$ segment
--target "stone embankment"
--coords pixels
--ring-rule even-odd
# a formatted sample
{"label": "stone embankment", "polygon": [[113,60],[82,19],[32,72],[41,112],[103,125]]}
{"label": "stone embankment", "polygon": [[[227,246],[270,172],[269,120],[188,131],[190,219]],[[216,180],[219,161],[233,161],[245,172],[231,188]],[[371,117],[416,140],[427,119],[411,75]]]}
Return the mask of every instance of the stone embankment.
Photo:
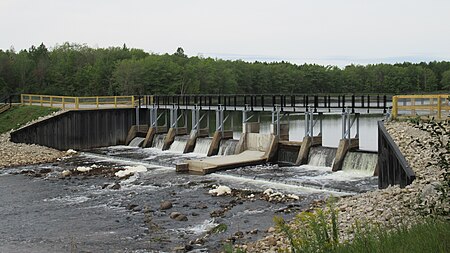
{"label": "stone embankment", "polygon": [[[19,143],[14,143],[10,141],[10,132],[8,132],[0,135],[0,168],[23,165],[52,162],[69,154],[50,148],[32,144],[31,145]],[[26,124],[22,127],[25,127],[39,121],[45,120],[46,119],[55,116],[65,111],[58,111],[43,117],[41,117]]]}
{"label": "stone embankment", "polygon": [[[402,189],[399,185],[339,199],[335,205],[339,211],[340,241],[351,240],[355,222],[361,223],[378,224],[388,229],[402,224],[408,226],[421,221],[427,216],[439,216],[449,219],[450,209],[450,194],[449,187],[450,173],[449,169],[450,159],[450,130],[449,121],[443,122],[416,123],[406,122],[392,122],[386,123],[386,128],[398,146],[416,175],[416,180],[410,185]],[[281,234],[276,232],[264,239],[244,246],[247,252],[275,252],[280,248],[289,248],[287,239]]]}

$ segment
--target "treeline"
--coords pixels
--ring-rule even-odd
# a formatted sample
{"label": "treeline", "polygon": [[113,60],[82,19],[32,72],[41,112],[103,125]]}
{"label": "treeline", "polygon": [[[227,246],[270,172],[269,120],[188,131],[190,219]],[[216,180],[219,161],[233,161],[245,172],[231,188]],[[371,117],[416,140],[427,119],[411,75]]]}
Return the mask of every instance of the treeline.
{"label": "treeline", "polygon": [[272,63],[258,62],[249,63],[239,60],[235,61],[198,57],[187,57],[181,47],[175,53],[162,55],[147,53],[140,49],[130,49],[125,46],[108,48],[91,48],[84,45],[64,43],[50,50],[43,44],[37,47],[33,46],[28,50],[0,50],[0,94],[25,93],[83,96],[96,95],[143,94],[190,94],[194,93],[211,94],[234,94],[238,93],[269,94],[342,93],[394,93],[398,94],[448,91],[450,87],[450,62],[413,63],[361,65],[349,65],[342,69],[334,66],[323,66],[312,64],[297,65],[285,62],[276,62]]}

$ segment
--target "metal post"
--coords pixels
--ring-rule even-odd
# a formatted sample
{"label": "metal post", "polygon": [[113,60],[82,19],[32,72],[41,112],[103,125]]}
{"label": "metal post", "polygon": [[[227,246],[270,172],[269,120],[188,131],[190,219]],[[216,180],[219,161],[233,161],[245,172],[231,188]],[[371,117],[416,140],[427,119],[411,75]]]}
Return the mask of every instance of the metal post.
{"label": "metal post", "polygon": [[277,116],[277,130],[276,132],[278,137],[280,134],[280,111],[278,107],[277,108],[276,112]]}
{"label": "metal post", "polygon": [[170,127],[173,128],[177,129],[177,118],[178,120],[177,111],[179,109],[175,108],[175,106],[174,104],[173,107],[170,111]]}
{"label": "metal post", "polygon": [[247,113],[246,108],[244,108],[242,116],[242,120],[244,124],[245,123],[247,122]]}
{"label": "metal post", "polygon": [[200,109],[195,105],[193,110],[192,111],[192,130],[199,130],[200,128]]}
{"label": "metal post", "polygon": [[309,114],[308,116],[309,112],[307,110],[305,113],[305,136],[309,136]]}
{"label": "metal post", "polygon": [[348,112],[347,119],[347,126],[348,138],[350,142],[351,134],[351,118],[349,113]]}
{"label": "metal post", "polygon": [[322,135],[323,131],[322,133],[323,129],[323,114],[321,114],[323,113],[319,114],[320,126],[320,131],[319,135]]}
{"label": "metal post", "polygon": [[346,125],[347,119],[346,121],[347,113],[344,109],[344,112],[342,114],[342,139],[346,139]]}
{"label": "metal post", "polygon": [[219,103],[216,113],[216,129],[217,131],[221,131],[223,134],[224,129],[223,114],[223,109],[221,105]]}
{"label": "metal post", "polygon": [[355,95],[352,95],[352,109],[351,113],[355,113]]}
{"label": "metal post", "polygon": [[262,111],[266,110],[264,108],[264,95],[261,95],[261,103]]}
{"label": "metal post", "polygon": [[153,127],[157,127],[157,108],[155,107],[151,108],[150,109],[150,126]]}
{"label": "metal post", "polygon": [[342,98],[342,110],[344,113],[345,109],[345,95],[343,95]]}
{"label": "metal post", "polygon": [[139,115],[139,107],[136,107],[136,124],[139,132],[139,122],[140,124]]}
{"label": "metal post", "polygon": [[356,131],[356,138],[359,138],[359,118],[360,114],[359,113],[355,115],[356,119],[356,125],[357,123],[356,128],[357,128]]}

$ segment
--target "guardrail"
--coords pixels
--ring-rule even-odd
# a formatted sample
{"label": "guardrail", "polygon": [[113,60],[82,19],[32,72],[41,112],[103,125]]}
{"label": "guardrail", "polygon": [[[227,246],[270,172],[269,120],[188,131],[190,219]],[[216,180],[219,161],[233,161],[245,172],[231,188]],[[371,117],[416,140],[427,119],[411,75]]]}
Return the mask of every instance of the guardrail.
{"label": "guardrail", "polygon": [[450,94],[439,94],[437,95],[403,95],[393,96],[392,103],[392,118],[395,119],[399,117],[433,116],[437,119],[441,119],[449,116],[450,106],[449,102]]}
{"label": "guardrail", "polygon": [[403,188],[407,185],[411,184],[415,178],[415,173],[410,167],[408,163],[396,144],[387,131],[384,125],[384,122],[380,121],[378,123],[378,167],[379,171],[378,176],[378,187],[381,189],[388,187],[390,185],[400,185],[401,188]]}
{"label": "guardrail", "polygon": [[106,96],[84,97],[60,96],[43,95],[31,94],[21,94],[21,105],[35,105],[55,108],[70,109],[74,109],[78,110],[83,109],[96,109],[119,108],[131,108],[135,107],[136,103],[134,96]]}
{"label": "guardrail", "polygon": [[315,112],[319,109],[324,109],[329,111],[339,109],[344,111],[348,108],[353,114],[356,109],[363,109],[369,111],[374,109],[381,110],[385,113],[391,108],[391,96],[387,95],[312,95],[293,94],[287,95],[280,94],[276,95],[260,94],[187,94],[183,95],[159,95],[145,96],[147,102],[150,102],[158,107],[162,106],[175,105],[178,107],[198,105],[200,109],[205,108],[217,107],[219,105],[226,109],[230,109],[245,106],[252,111],[256,108],[261,108],[263,111],[272,108],[279,107],[281,111],[290,108],[307,108],[311,108]]}
{"label": "guardrail", "polygon": [[10,94],[5,96],[4,96],[0,98],[0,113],[6,112],[8,110],[12,107],[12,104],[17,102],[19,97],[18,94]]}
{"label": "guardrail", "polygon": [[11,108],[12,100],[12,96],[10,95],[6,95],[8,96],[5,96],[1,98],[0,99],[0,114],[10,109]]}

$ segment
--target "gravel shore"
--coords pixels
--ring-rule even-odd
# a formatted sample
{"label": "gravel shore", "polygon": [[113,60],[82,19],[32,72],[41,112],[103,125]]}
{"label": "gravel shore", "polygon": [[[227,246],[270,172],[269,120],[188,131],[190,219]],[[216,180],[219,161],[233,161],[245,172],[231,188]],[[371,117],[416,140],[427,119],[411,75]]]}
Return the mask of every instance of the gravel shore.
{"label": "gravel shore", "polygon": [[[449,218],[450,208],[449,197],[450,199],[449,182],[450,146],[449,142],[450,132],[449,121],[437,123],[433,122],[426,123],[396,122],[386,122],[386,128],[398,146],[416,175],[415,181],[410,185],[402,189],[398,186],[389,187],[385,189],[368,192],[349,197],[339,199],[336,204],[339,211],[339,217],[340,241],[351,240],[354,222],[376,224],[388,229],[401,224],[409,226],[421,221],[426,216],[441,216]],[[283,235],[276,232],[259,241],[242,246],[249,252],[276,252],[281,248],[289,248],[289,243]]]}
{"label": "gravel shore", "polygon": [[59,158],[66,156],[66,152],[62,152],[54,149],[37,145],[31,144],[14,143],[10,141],[10,136],[9,132],[4,134],[0,135],[0,168],[23,165],[36,164],[43,163],[52,162]]}
{"label": "gravel shore", "polygon": [[[10,141],[10,131],[0,135],[0,169],[6,167],[25,165],[52,162],[59,158],[67,156],[66,152],[62,152],[54,149],[38,145],[32,144],[14,143]],[[57,115],[66,112],[61,110],[48,115],[29,122],[20,128],[22,128],[35,123]]]}

